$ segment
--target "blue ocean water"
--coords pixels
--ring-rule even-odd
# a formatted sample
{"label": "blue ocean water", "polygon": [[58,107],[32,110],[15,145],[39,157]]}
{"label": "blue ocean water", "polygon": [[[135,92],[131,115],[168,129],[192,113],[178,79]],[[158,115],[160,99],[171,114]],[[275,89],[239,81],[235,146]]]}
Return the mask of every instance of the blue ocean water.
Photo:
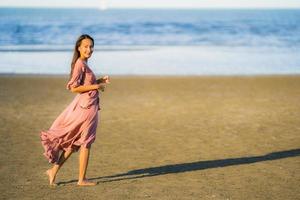
{"label": "blue ocean water", "polygon": [[249,46],[253,45],[300,46],[300,10],[119,10],[115,9],[102,11],[95,9],[32,9],[0,8],[0,45],[72,45],[77,36],[83,33],[92,34],[98,45],[230,45],[244,45]]}
{"label": "blue ocean water", "polygon": [[[126,63],[127,69],[124,65],[118,72],[124,74],[232,74],[238,72],[242,74],[263,74],[300,73],[299,51],[300,47],[300,10],[295,9],[275,10],[249,10],[245,9],[205,10],[193,9],[187,10],[155,9],[151,10],[125,9],[109,9],[104,11],[95,9],[66,9],[0,8],[0,51],[4,58],[0,62],[0,73],[36,73],[39,67],[38,73],[67,73],[71,52],[75,41],[80,34],[86,33],[91,35],[95,38],[96,51],[94,64],[100,65],[104,64],[107,73],[116,73],[119,64]],[[150,66],[158,66],[160,70],[149,71]],[[149,63],[148,65],[132,58],[134,56]],[[109,60],[109,57],[115,57],[121,61]],[[64,66],[64,68],[55,68],[54,65]],[[53,55],[57,57],[56,63],[52,59]],[[187,64],[186,70],[181,68]],[[149,60],[152,54],[156,56]]]}

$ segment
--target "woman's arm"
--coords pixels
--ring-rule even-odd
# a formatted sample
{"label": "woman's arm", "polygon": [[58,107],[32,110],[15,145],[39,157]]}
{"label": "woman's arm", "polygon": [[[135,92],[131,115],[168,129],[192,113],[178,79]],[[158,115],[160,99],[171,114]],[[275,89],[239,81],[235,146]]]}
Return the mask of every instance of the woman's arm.
{"label": "woman's arm", "polygon": [[83,85],[73,88],[75,87],[71,87],[71,91],[75,93],[81,93],[86,92],[92,90],[96,90],[101,89],[103,90],[105,86],[102,84],[94,84],[92,85]]}

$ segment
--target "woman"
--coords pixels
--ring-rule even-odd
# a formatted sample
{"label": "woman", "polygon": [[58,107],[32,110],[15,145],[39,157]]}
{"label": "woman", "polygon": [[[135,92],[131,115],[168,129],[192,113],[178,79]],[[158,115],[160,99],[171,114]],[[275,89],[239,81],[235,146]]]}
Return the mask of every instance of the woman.
{"label": "woman", "polygon": [[91,145],[95,140],[98,121],[99,99],[99,94],[98,89],[104,91],[106,84],[109,83],[109,77],[106,76],[97,80],[94,74],[87,63],[93,52],[94,48],[94,41],[92,37],[88,35],[81,35],[76,42],[71,67],[70,79],[67,85],[67,89],[75,93],[78,93],[74,99],[53,123],[49,130],[45,131],[42,131],[40,135],[42,144],[45,150],[44,154],[49,161],[49,163],[54,163],[53,167],[47,170],[46,173],[49,178],[50,185],[55,185],[55,178],[59,170],[72,153],[72,152],[80,150],[79,161],[79,178],[77,184],[81,186],[96,185],[96,183],[88,181],[85,176],[88,164],[89,156]]}

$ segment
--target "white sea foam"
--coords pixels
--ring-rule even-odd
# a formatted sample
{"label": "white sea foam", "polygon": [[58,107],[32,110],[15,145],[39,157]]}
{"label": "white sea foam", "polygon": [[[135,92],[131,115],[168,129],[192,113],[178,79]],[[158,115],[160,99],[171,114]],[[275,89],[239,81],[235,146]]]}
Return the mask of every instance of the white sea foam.
{"label": "white sea foam", "polygon": [[[176,46],[172,47],[168,46],[140,46],[136,47],[128,46],[123,48],[111,47],[98,47],[100,50],[94,52],[93,56],[89,61],[90,66],[96,74],[125,75],[249,75],[272,74],[300,74],[300,53],[299,49],[287,48],[263,47],[230,47],[208,46]],[[46,74],[69,74],[70,63],[72,56],[72,51],[60,51],[40,52],[16,51],[14,52],[2,52],[2,58],[0,62],[0,73],[23,73]]]}

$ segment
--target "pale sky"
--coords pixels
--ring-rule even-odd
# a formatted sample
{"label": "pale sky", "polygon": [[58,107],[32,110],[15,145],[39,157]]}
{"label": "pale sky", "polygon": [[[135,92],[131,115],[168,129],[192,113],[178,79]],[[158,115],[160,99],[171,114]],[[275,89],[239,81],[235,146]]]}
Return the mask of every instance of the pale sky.
{"label": "pale sky", "polygon": [[84,7],[96,8],[102,6],[110,8],[300,8],[300,0],[0,0],[0,7],[79,7],[86,8]]}

